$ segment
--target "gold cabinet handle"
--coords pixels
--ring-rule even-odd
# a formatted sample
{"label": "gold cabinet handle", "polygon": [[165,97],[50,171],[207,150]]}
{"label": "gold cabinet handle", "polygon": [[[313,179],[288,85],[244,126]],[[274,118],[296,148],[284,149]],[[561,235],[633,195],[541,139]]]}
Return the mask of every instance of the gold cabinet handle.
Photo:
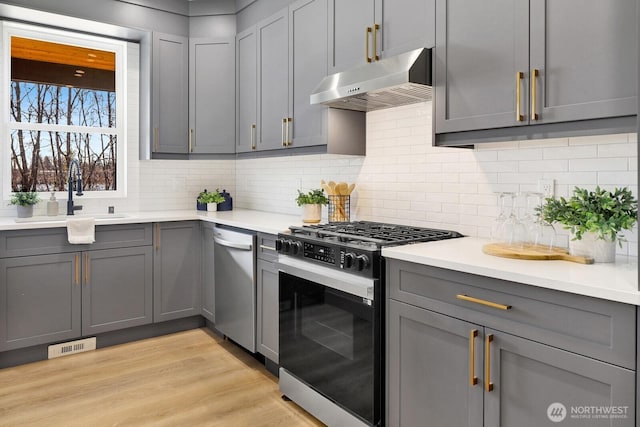
{"label": "gold cabinet handle", "polygon": [[193,129],[189,129],[188,142],[188,149],[189,153],[192,153],[193,151]]}
{"label": "gold cabinet handle", "polygon": [[292,118],[288,117],[287,116],[286,121],[287,121],[286,126],[285,146],[287,146],[287,147],[292,145],[291,134],[291,128]]}
{"label": "gold cabinet handle", "polygon": [[537,107],[536,103],[537,99],[537,78],[539,74],[539,70],[534,68],[531,72],[531,120],[538,120],[539,116],[536,111],[537,111]]}
{"label": "gold cabinet handle", "polygon": [[519,71],[516,74],[516,120],[520,122],[524,120],[524,116],[521,113],[521,81],[523,77],[523,72]]}
{"label": "gold cabinet handle", "polygon": [[156,250],[159,250],[160,248],[160,224],[158,223],[156,223]]}
{"label": "gold cabinet handle", "polygon": [[372,28],[370,27],[366,27],[365,36],[365,54],[366,62],[372,62],[372,58],[369,55],[369,38],[371,31],[372,33]]}
{"label": "gold cabinet handle", "polygon": [[87,253],[85,254],[84,277],[84,283],[85,285],[89,283],[89,254]]}
{"label": "gold cabinet handle", "polygon": [[471,386],[475,386],[478,382],[478,378],[475,374],[475,339],[478,335],[478,329],[474,329],[470,331],[470,335],[469,339],[470,339],[469,349],[470,383]]}
{"label": "gold cabinet handle", "polygon": [[490,352],[491,347],[491,343],[493,340],[493,334],[488,334],[485,338],[485,390],[490,393],[493,389],[493,384],[491,381],[490,368],[491,364],[490,360],[491,350]]}
{"label": "gold cabinet handle", "polygon": [[159,128],[155,127],[157,128],[154,128],[154,152],[157,152],[159,149]]}
{"label": "gold cabinet handle", "polygon": [[380,28],[380,24],[374,24],[373,31],[373,59],[377,62],[380,58],[378,54],[377,45],[377,34]]}
{"label": "gold cabinet handle", "polygon": [[281,139],[281,143],[284,148],[286,145],[286,132],[285,127],[286,129],[287,120],[288,119],[284,118],[282,120],[282,125],[281,134],[282,132]]}
{"label": "gold cabinet handle", "polygon": [[255,141],[254,137],[256,129],[256,124],[252,124],[251,126],[250,133],[250,139],[251,149],[254,150],[256,149]]}
{"label": "gold cabinet handle", "polygon": [[80,266],[80,256],[81,255],[77,254],[75,256],[75,284],[78,285],[80,284],[80,270],[79,272]]}
{"label": "gold cabinet handle", "polygon": [[502,310],[510,310],[513,306],[501,304],[485,300],[473,297],[463,294],[457,294],[456,297],[457,299],[466,301],[494,308]]}

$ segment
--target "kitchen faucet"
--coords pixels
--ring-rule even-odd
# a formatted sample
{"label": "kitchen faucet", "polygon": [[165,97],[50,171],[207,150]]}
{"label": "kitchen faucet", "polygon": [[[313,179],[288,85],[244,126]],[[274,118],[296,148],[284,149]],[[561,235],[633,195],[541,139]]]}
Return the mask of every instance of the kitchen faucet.
{"label": "kitchen faucet", "polygon": [[[80,166],[78,160],[72,159],[70,162],[68,170],[69,171],[68,180],[68,192],[67,211],[67,215],[74,215],[74,210],[81,210],[83,206],[74,206],[73,197],[74,181],[76,184],[77,196],[83,196],[82,185],[82,179]],[[73,179],[73,168],[74,164],[76,167],[76,180]]]}

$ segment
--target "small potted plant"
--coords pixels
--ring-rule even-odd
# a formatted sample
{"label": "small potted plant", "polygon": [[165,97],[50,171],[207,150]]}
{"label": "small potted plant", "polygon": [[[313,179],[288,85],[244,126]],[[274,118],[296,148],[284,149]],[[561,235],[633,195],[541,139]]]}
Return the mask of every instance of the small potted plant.
{"label": "small potted plant", "polygon": [[329,201],[322,189],[313,189],[307,193],[303,193],[298,189],[298,195],[296,199],[297,205],[303,207],[303,214],[302,221],[306,223],[319,223],[321,220],[321,209],[322,205],[327,205]]}
{"label": "small potted plant", "polygon": [[203,192],[199,194],[197,201],[202,204],[206,204],[207,207],[207,211],[217,211],[217,204],[225,201],[225,198],[220,194],[218,189],[214,192]]}
{"label": "small potted plant", "polygon": [[621,230],[631,230],[637,221],[637,202],[628,188],[617,188],[612,192],[602,189],[598,186],[594,191],[590,191],[576,187],[570,199],[562,199],[546,198],[545,203],[538,210],[543,220],[550,223],[555,222],[559,223],[572,234],[569,247],[570,254],[593,257],[595,262],[615,262],[615,243],[617,239],[620,245],[625,240]]}
{"label": "small potted plant", "polygon": [[20,191],[12,194],[10,201],[10,205],[16,205],[17,209],[17,214],[18,218],[27,218],[33,216],[33,205],[37,204],[40,200],[37,192],[29,191]]}

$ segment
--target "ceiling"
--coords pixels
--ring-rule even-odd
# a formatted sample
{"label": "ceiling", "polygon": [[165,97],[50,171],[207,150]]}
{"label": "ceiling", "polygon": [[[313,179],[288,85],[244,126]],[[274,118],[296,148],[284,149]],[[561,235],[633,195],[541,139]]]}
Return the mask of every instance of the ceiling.
{"label": "ceiling", "polygon": [[55,43],[23,38],[14,36],[11,40],[11,54],[12,58],[16,58],[34,61],[66,65],[76,66],[80,68],[89,68],[112,71],[115,71],[115,53],[101,50],[91,49],[62,44]]}

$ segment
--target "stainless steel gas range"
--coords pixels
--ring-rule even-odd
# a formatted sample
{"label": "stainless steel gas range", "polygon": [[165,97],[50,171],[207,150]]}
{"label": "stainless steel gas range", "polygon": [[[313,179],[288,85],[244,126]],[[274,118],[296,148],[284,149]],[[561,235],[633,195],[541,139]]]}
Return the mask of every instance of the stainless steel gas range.
{"label": "stainless steel gas range", "polygon": [[280,391],[329,426],[378,426],[383,424],[384,392],[384,260],[380,253],[383,247],[463,237],[458,232],[361,221],[290,227],[289,232],[279,234],[276,245],[279,255],[277,265],[279,272],[279,335]]}

